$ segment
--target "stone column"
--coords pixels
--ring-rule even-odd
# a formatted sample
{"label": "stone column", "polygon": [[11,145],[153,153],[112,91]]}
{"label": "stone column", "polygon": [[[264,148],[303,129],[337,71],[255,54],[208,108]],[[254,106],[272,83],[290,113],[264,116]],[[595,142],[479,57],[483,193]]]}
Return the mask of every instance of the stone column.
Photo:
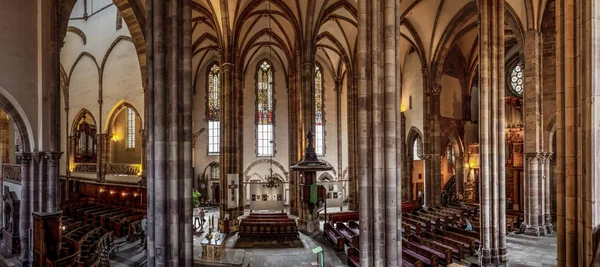
{"label": "stone column", "polygon": [[465,155],[462,153],[456,156],[455,168],[456,170],[455,177],[456,175],[456,189],[457,197],[459,196],[457,195],[462,195],[464,198],[464,183],[465,179],[464,174],[464,168],[465,161],[464,163]]}
{"label": "stone column", "polygon": [[191,143],[192,139],[191,124],[191,94],[192,90],[191,75],[191,0],[185,0],[148,0],[145,5],[148,10],[147,33],[147,68],[148,78],[145,102],[147,139],[148,214],[148,243],[147,260],[148,266],[192,266],[191,203],[192,178],[191,163]]}
{"label": "stone column", "polygon": [[36,192],[39,199],[35,201],[39,204],[39,212],[46,212],[48,209],[48,187],[49,181],[48,170],[49,172],[48,164],[48,160],[45,155],[45,152],[33,152],[33,156],[35,157],[35,161],[37,165],[38,170],[33,172],[37,174],[34,179],[37,179],[37,183],[33,185],[35,186],[34,192]]}
{"label": "stone column", "polygon": [[527,166],[527,189],[526,194],[528,201],[528,207],[525,214],[526,222],[527,227],[524,233],[528,235],[538,236],[541,234],[539,224],[540,208],[539,201],[540,203],[539,194],[539,166],[542,159],[542,155],[537,153],[533,153],[529,154],[526,154]]}
{"label": "stone column", "polygon": [[[232,219],[237,217],[243,214],[243,205],[233,208],[228,207],[228,201],[227,196],[229,182],[227,178],[227,174],[238,174],[241,170],[241,154],[240,144],[241,126],[239,122],[241,109],[240,110],[241,89],[234,87],[235,81],[234,73],[236,70],[233,64],[225,62],[221,64],[222,89],[221,122],[221,145],[219,157],[220,177],[220,208],[219,229],[223,230],[223,221],[225,214],[229,214],[229,223],[234,223],[237,221]],[[244,190],[240,187],[239,191],[240,200],[243,204],[243,197]],[[243,180],[240,174],[237,183],[239,187],[243,184]]]}
{"label": "stone column", "polygon": [[32,257],[31,251],[29,250],[31,239],[29,235],[32,219],[31,201],[33,197],[31,193],[32,184],[31,183],[31,163],[32,157],[31,153],[26,152],[18,153],[21,158],[21,176],[22,174],[21,185],[22,188],[21,193],[20,224],[21,252],[20,258],[19,260],[23,266],[30,266]]}
{"label": "stone column", "polygon": [[600,184],[597,179],[600,169],[598,151],[600,136],[598,129],[600,104],[597,100],[600,96],[598,91],[600,63],[598,53],[600,49],[598,20],[600,19],[600,13],[597,0],[556,0],[556,68],[556,112],[557,116],[556,131],[557,221],[557,266],[586,266],[593,265],[594,255],[596,251],[598,231],[595,226],[600,224],[599,208],[600,204],[597,200],[600,196]]}
{"label": "stone column", "polygon": [[431,155],[430,163],[428,166],[429,174],[425,174],[429,177],[432,187],[432,204],[436,206],[441,204],[441,189],[442,185],[441,168],[441,145],[440,134],[441,136],[440,127],[440,96],[442,88],[436,84],[429,87],[430,95],[430,113],[428,117],[428,133],[425,133],[426,137],[425,138],[430,140],[427,153]]}
{"label": "stone column", "polygon": [[525,176],[528,187],[528,204],[525,215],[528,219],[527,225],[526,234],[538,236],[545,233],[543,214],[543,188],[541,184],[543,181],[542,166],[544,159],[544,155],[542,152],[543,125],[542,99],[543,95],[541,82],[542,68],[541,64],[542,56],[542,37],[540,31],[531,29],[527,31],[525,35],[525,69],[524,74],[525,78],[524,103],[524,151],[528,158]]}
{"label": "stone column", "polygon": [[553,230],[551,211],[551,190],[550,181],[551,179],[550,164],[552,160],[552,153],[547,153],[543,166],[545,173],[543,177],[544,195],[544,203],[545,205],[544,210],[545,226],[547,234],[552,234]]}
{"label": "stone column", "polygon": [[396,126],[398,122],[397,105],[398,90],[396,76],[396,24],[397,3],[393,0],[377,1],[358,1],[358,35],[357,52],[359,77],[358,82],[358,161],[360,188],[360,223],[361,227],[360,254],[361,266],[398,266],[401,247],[398,234],[397,167],[397,133]]}
{"label": "stone column", "polygon": [[342,181],[343,177],[343,162],[342,158],[343,154],[342,153],[343,149],[342,134],[342,113],[341,102],[342,86],[342,82],[341,77],[335,77],[335,88],[334,90],[336,94],[336,129],[337,135],[336,133],[337,145],[337,167],[338,180]]}
{"label": "stone column", "polygon": [[480,175],[481,231],[481,253],[480,258],[482,266],[498,265],[507,260],[506,250],[505,195],[505,113],[504,108],[505,104],[504,59],[504,0],[481,0],[479,5],[480,15],[479,35],[480,61],[480,119],[479,123],[480,131]]}
{"label": "stone column", "polygon": [[48,191],[47,196],[47,210],[44,212],[48,212],[52,213],[57,212],[60,208],[60,201],[59,178],[59,171],[60,159],[63,153],[64,152],[46,152],[45,156],[47,160],[48,164],[48,187],[45,189]]}

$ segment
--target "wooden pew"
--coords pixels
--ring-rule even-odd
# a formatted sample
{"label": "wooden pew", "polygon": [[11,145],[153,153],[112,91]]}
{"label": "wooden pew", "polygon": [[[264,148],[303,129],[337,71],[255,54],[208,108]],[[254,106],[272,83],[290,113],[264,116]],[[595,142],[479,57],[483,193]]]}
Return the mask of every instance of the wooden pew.
{"label": "wooden pew", "polygon": [[452,248],[453,249],[453,253],[457,254],[458,258],[465,258],[465,252],[466,252],[464,244],[460,242],[456,241],[451,238],[443,236],[428,232],[422,233],[422,237],[426,238],[432,241]]}
{"label": "wooden pew", "polygon": [[337,222],[335,225],[335,229],[345,238],[346,243],[350,246],[358,247],[359,245],[359,234],[357,233],[348,226],[345,224],[341,222]]}
{"label": "wooden pew", "polygon": [[352,267],[360,267],[360,256],[358,248],[352,247],[347,250],[348,261],[347,259],[347,264]]}
{"label": "wooden pew", "polygon": [[452,248],[448,247],[444,245],[438,244],[429,240],[413,235],[412,235],[407,238],[410,243],[419,244],[423,246],[427,249],[436,254],[441,262],[446,265],[452,263]]}
{"label": "wooden pew", "polygon": [[337,222],[347,222],[351,220],[356,221],[360,220],[359,219],[359,212],[355,211],[351,211],[347,212],[341,212],[328,214],[330,224],[334,224]]}
{"label": "wooden pew", "polygon": [[329,242],[331,243],[333,248],[337,251],[342,251],[344,250],[344,246],[345,240],[343,235],[335,228],[330,224],[329,223],[325,223],[324,228],[324,235]]}
{"label": "wooden pew", "polygon": [[464,229],[454,227],[450,226],[448,226],[443,229],[450,232],[452,232],[473,238],[474,238],[477,243],[479,243],[480,235],[478,232],[464,230]]}
{"label": "wooden pew", "polygon": [[421,261],[426,265],[433,267],[435,267],[439,266],[439,260],[438,256],[431,252],[425,249],[421,246],[413,244],[409,242],[405,239],[403,239],[402,242],[402,250],[407,252],[407,253]]}
{"label": "wooden pew", "polygon": [[402,266],[405,267],[422,267],[424,266],[422,261],[413,256],[403,249],[402,252]]}
{"label": "wooden pew", "polygon": [[433,233],[438,236],[440,236],[448,238],[454,240],[454,241],[462,243],[465,248],[465,249],[469,250],[471,255],[475,253],[475,239],[470,237],[461,235],[456,233],[450,232],[444,230],[438,229],[436,229]]}

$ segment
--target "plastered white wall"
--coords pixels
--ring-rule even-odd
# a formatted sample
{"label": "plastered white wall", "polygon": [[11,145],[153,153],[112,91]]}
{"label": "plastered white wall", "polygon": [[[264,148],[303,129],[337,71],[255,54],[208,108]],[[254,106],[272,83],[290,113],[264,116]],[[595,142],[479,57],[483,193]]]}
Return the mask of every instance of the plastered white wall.
{"label": "plastered white wall", "polygon": [[[413,52],[406,57],[403,71],[402,94],[402,104],[407,109],[404,113],[406,120],[406,135],[413,126],[417,128],[423,132],[423,115],[424,111],[423,106],[423,79],[420,60],[417,53]],[[409,97],[412,96],[412,109],[409,105]]]}
{"label": "plastered white wall", "polygon": [[447,75],[443,75],[441,82],[440,105],[440,110],[441,116],[445,117],[459,120],[463,118],[462,105],[462,99],[463,101],[461,85],[460,81],[456,78]]}

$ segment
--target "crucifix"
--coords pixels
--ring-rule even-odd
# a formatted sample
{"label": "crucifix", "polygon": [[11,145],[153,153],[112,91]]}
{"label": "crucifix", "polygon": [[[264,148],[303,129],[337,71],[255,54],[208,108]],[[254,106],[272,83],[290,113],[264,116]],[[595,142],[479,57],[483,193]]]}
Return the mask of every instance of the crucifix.
{"label": "crucifix", "polygon": [[239,188],[237,187],[239,186],[235,184],[235,180],[231,180],[231,184],[229,185],[229,189],[231,189],[231,201],[235,201],[235,189]]}

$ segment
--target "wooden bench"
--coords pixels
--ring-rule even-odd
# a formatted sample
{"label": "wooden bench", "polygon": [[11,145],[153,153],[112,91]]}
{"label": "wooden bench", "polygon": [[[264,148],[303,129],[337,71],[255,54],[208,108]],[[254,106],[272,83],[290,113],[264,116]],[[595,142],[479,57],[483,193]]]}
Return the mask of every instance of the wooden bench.
{"label": "wooden bench", "polygon": [[402,252],[402,257],[403,261],[402,262],[402,266],[407,267],[423,267],[423,262],[418,259],[403,249]]}
{"label": "wooden bench", "polygon": [[238,235],[240,239],[245,239],[249,238],[254,240],[258,239],[263,240],[286,239],[298,239],[298,229],[295,220],[289,218],[281,219],[259,218],[255,216],[252,218],[244,218],[241,220]]}
{"label": "wooden bench", "polygon": [[427,232],[422,234],[422,237],[429,239],[431,242],[435,242],[446,246],[452,248],[454,254],[456,254],[459,259],[465,258],[465,246],[461,243],[450,238],[438,235],[431,233]]}
{"label": "wooden bench", "polygon": [[337,251],[342,251],[344,250],[344,246],[345,240],[341,233],[329,223],[325,223],[324,228],[324,235],[328,241],[332,244],[333,248]]}
{"label": "wooden bench", "polygon": [[347,244],[350,246],[358,247],[359,245],[359,234],[357,233],[345,224],[341,222],[337,222],[335,226],[335,228],[345,239]]}
{"label": "wooden bench", "polygon": [[410,256],[420,261],[425,265],[435,267],[439,266],[438,260],[437,256],[434,255],[430,257],[428,257],[411,248],[408,247],[403,245],[402,250],[403,254],[405,253]]}
{"label": "wooden bench", "polygon": [[333,213],[328,215],[330,224],[334,224],[337,222],[347,222],[351,220],[354,221],[358,221],[359,219],[359,212],[355,211],[351,211],[347,212],[343,212]]}
{"label": "wooden bench", "polygon": [[348,261],[347,259],[347,264],[352,267],[360,267],[360,254],[358,249],[354,247],[352,247],[347,250]]}
{"label": "wooden bench", "polygon": [[447,265],[452,263],[452,248],[442,245],[414,235],[412,235],[407,238],[409,242],[416,244],[422,245],[426,249],[427,249],[437,255],[441,262]]}
{"label": "wooden bench", "polygon": [[444,230],[436,229],[433,233],[438,236],[446,237],[446,238],[462,243],[465,248],[465,249],[469,250],[472,256],[475,252],[476,248],[475,247],[475,239],[470,237],[461,235],[456,233],[450,232]]}
{"label": "wooden bench", "polygon": [[450,232],[452,232],[475,239],[476,243],[479,243],[480,235],[478,232],[464,230],[464,229],[454,227],[450,226],[448,226],[443,229]]}

